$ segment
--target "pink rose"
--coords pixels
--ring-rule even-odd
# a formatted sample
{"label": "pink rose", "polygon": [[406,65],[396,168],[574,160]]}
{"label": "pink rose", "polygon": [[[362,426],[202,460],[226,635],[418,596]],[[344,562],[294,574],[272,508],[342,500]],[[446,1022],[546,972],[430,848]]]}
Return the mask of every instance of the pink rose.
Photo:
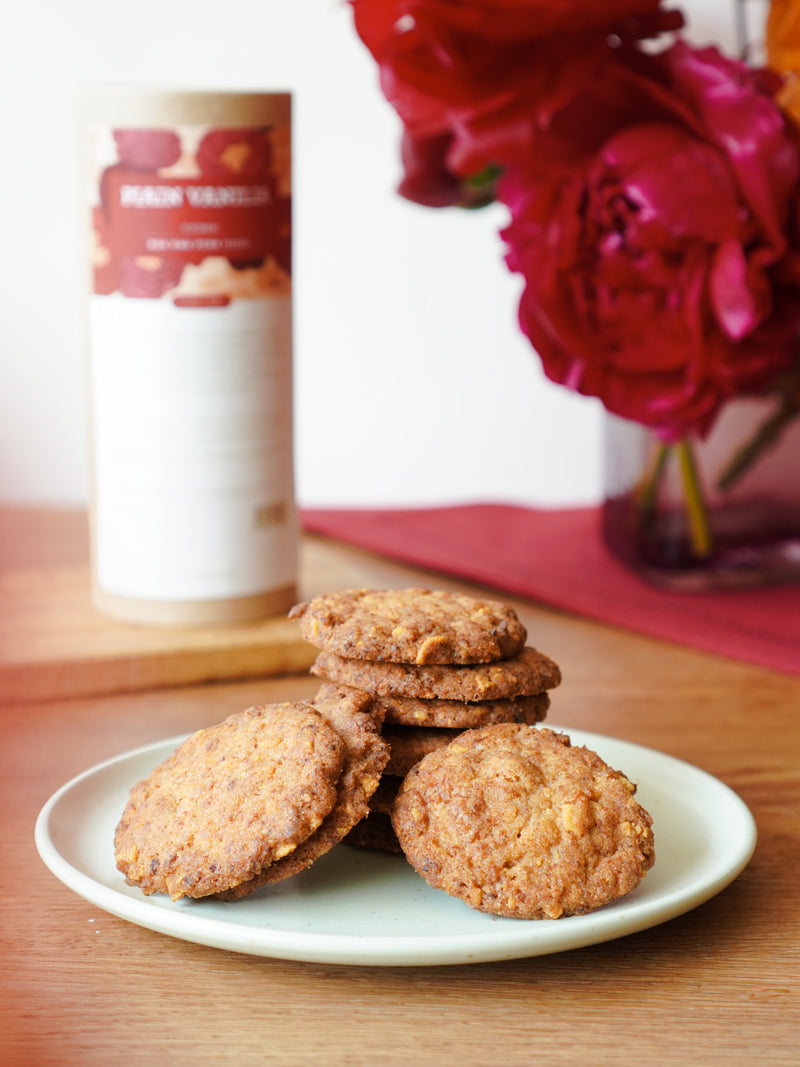
{"label": "pink rose", "polygon": [[650,36],[683,23],[679,13],[661,13],[659,0],[559,0],[352,0],[356,30],[379,64],[382,91],[400,116],[411,138],[449,137],[446,157],[437,160],[430,178],[450,176],[452,182],[518,158],[530,149],[531,122],[542,123],[610,59],[609,34],[628,40]]}
{"label": "pink rose", "polygon": [[551,379],[601,399],[610,411],[650,426],[667,440],[708,431],[720,406],[731,396],[758,392],[797,360],[800,303],[795,198],[800,166],[800,152],[761,75],[711,49],[695,50],[681,42],[657,56],[622,53],[614,71],[558,113],[527,163],[509,167],[497,194],[510,206],[511,222],[504,234],[509,246],[508,265],[526,278],[519,319]]}

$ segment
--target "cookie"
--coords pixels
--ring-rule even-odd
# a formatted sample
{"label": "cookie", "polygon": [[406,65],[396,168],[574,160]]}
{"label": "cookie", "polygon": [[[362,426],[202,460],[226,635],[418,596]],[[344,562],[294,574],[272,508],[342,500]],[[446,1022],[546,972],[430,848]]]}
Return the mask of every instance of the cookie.
{"label": "cookie", "polygon": [[[463,730],[498,722],[522,722],[533,724],[544,719],[550,706],[550,695],[544,692],[532,696],[506,700],[467,702],[460,700],[443,700],[407,697],[372,695],[375,708],[382,714],[386,726],[395,725],[406,727],[431,727]],[[322,696],[329,687],[336,687],[337,683],[323,682],[317,694]]]}
{"label": "cookie", "polygon": [[379,696],[401,696],[423,699],[480,702],[531,696],[556,687],[561,681],[560,669],[555,662],[534,648],[528,646],[515,656],[493,663],[461,666],[435,665],[418,666],[386,662],[371,662],[345,658],[333,652],[321,651],[310,669],[313,675],[368,691]]}
{"label": "cookie", "polygon": [[377,789],[370,800],[370,813],[390,814],[393,803],[403,781],[403,776],[388,771],[388,764],[387,769],[383,775]]}
{"label": "cookie", "polygon": [[314,646],[348,659],[414,664],[469,664],[490,662],[516,654],[524,647],[527,633],[514,610],[503,603],[437,590],[412,588],[400,590],[359,589],[323,594],[292,608],[288,617],[299,620],[302,636]]}
{"label": "cookie", "polygon": [[344,840],[346,844],[369,851],[378,851],[402,854],[402,850],[395,834],[389,815],[381,812],[371,812],[366,818],[357,824]]}
{"label": "cookie", "polygon": [[167,893],[173,898],[210,896],[250,880],[268,866],[291,853],[317,829],[334,806],[347,754],[346,742],[320,712],[303,703],[284,703],[250,708],[216,725],[194,733],[132,790],[114,837],[116,863],[129,885],[137,885],[146,894]]}
{"label": "cookie", "polygon": [[408,727],[445,728],[462,730],[499,722],[521,722],[532,724],[541,721],[546,717],[550,704],[549,693],[543,693],[511,699],[470,702],[459,700],[431,699],[393,696],[375,697],[376,705],[383,711],[386,723]]}
{"label": "cookie", "polygon": [[524,919],[554,918],[591,912],[634,890],[655,860],[651,817],[634,799],[635,786],[588,748],[573,747],[565,734],[518,724],[498,724],[463,733],[447,747],[434,752],[415,765],[405,778],[392,808],[392,827],[409,862],[427,882],[479,910],[500,916]]}
{"label": "cookie", "polygon": [[343,687],[326,687],[326,693],[315,697],[312,706],[323,715],[345,742],[346,751],[343,769],[337,785],[336,802],[317,830],[289,854],[266,867],[252,878],[217,896],[221,900],[236,900],[248,895],[261,886],[283,880],[306,868],[340,842],[355,825],[369,813],[371,799],[382,780],[381,776],[389,757],[389,746],[380,734],[382,717],[373,707],[369,693]]}
{"label": "cookie", "polygon": [[389,746],[390,754],[384,773],[384,779],[387,775],[404,777],[414,765],[429,753],[446,746],[460,734],[462,730],[445,728],[384,725],[383,735]]}

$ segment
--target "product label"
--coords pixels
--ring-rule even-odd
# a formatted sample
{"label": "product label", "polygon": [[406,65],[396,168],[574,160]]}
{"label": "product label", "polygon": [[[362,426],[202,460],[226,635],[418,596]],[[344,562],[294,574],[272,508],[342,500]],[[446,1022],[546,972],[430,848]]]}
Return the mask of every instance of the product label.
{"label": "product label", "polygon": [[292,458],[290,131],[286,128],[177,127],[173,129],[91,128],[92,174],[89,193],[93,243],[93,286],[89,313],[93,424],[96,577],[102,590],[124,598],[159,601],[214,601],[258,595],[295,582],[297,541]]}
{"label": "product label", "polygon": [[220,255],[234,261],[263,259],[278,246],[282,221],[280,207],[267,183],[210,185],[199,179],[164,179],[159,184],[143,182],[138,173],[120,169],[107,172],[104,191],[106,228],[105,235],[110,261],[117,261],[127,256],[173,256],[186,262],[198,262],[210,255]]}
{"label": "product label", "polygon": [[253,129],[189,127],[170,129],[117,129],[93,127],[92,208],[94,293],[153,299],[165,296],[186,306],[198,306],[199,298],[214,298],[216,305],[235,298],[251,298],[291,288],[291,207],[290,134],[288,126]]}

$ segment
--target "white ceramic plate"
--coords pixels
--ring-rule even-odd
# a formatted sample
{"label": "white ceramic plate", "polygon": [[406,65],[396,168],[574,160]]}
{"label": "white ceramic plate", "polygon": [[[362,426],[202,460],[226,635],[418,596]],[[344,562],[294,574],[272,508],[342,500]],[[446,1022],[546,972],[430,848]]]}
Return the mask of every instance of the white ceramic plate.
{"label": "white ceramic plate", "polygon": [[635,744],[558,726],[576,744],[586,744],[638,785],[637,798],[653,817],[657,861],[640,886],[629,896],[592,914],[554,920],[526,921],[490,917],[427,885],[401,857],[338,846],[304,872],[235,903],[146,897],[136,888],[128,887],[114,865],[113,835],[131,786],[173,751],[182,738],[174,738],[121,755],[90,770],[63,786],[45,805],[36,822],[35,839],[41,858],[57,878],[80,896],[108,912],[149,929],[200,944],[274,958],[356,965],[428,965],[473,963],[542,955],[603,942],[654,926],[690,910],[718,893],[741,872],[755,850],[756,823],[741,799],[719,780],[684,762]]}

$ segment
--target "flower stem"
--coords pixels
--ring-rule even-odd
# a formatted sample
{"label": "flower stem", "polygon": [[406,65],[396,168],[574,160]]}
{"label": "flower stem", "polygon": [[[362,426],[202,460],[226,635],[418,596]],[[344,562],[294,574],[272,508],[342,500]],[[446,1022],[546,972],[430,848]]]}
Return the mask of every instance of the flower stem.
{"label": "flower stem", "polygon": [[800,414],[800,397],[791,394],[784,397],[775,411],[757,429],[754,435],[736,451],[717,479],[717,486],[720,491],[726,491],[732,488],[747,471],[755,460],[767,449],[777,442],[785,426]]}
{"label": "flower stem", "polygon": [[712,552],[713,544],[710,526],[692,450],[688,441],[684,439],[676,445],[685,495],[690,540],[694,554],[699,559],[707,558]]}
{"label": "flower stem", "polygon": [[671,451],[671,445],[661,443],[659,447],[651,466],[639,483],[636,496],[637,507],[645,529],[651,526],[656,513],[656,505],[659,486]]}

